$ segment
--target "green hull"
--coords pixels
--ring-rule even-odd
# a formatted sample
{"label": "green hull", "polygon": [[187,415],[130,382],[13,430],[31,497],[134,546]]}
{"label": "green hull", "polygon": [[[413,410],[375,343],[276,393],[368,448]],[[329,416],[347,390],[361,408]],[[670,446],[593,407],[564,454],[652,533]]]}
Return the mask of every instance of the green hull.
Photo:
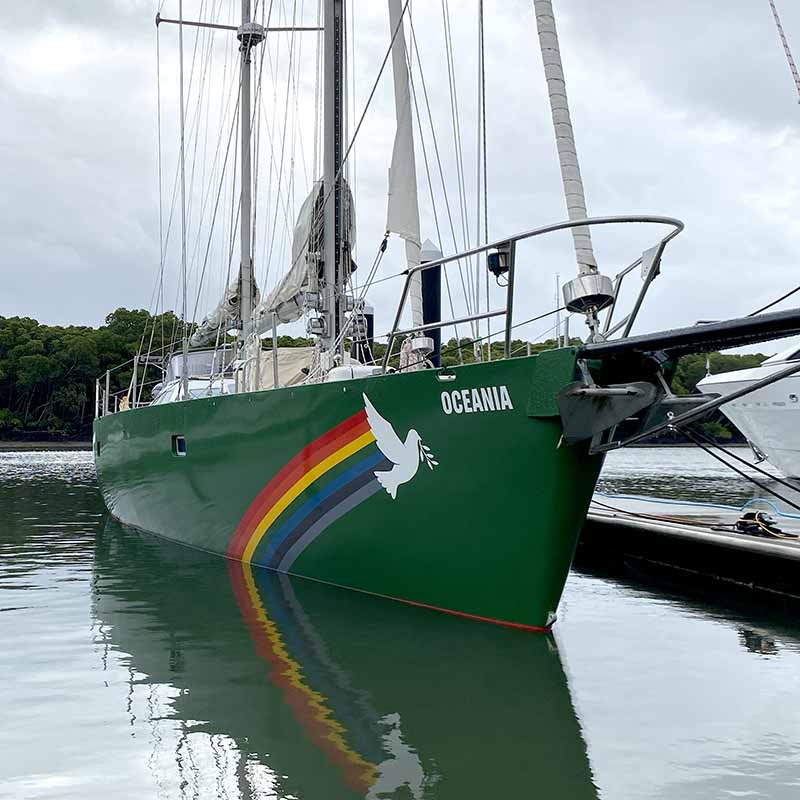
{"label": "green hull", "polygon": [[[567,348],[538,356],[455,368],[453,380],[444,381],[433,371],[297,387],[154,406],[102,417],[94,425],[98,477],[108,509],[122,522],[198,548],[295,575],[452,612],[529,628],[547,628],[552,622],[603,459],[588,455],[587,445],[559,446],[562,430],[554,395],[575,378],[575,351]],[[185,437],[186,456],[176,455],[175,437]]]}
{"label": "green hull", "polygon": [[[136,736],[146,736],[164,793],[186,782],[201,796],[266,796],[258,778],[270,775],[269,796],[346,800],[359,797],[458,798],[542,797],[581,800],[597,797],[588,757],[556,643],[551,636],[525,637],[511,631],[419,612],[414,609],[231,562],[228,571],[221,560],[123,529],[111,521],[98,538],[93,579],[93,617],[105,641],[137,677],[128,698],[137,715]],[[204,758],[210,739],[227,758]],[[143,699],[164,696],[159,687],[166,687],[170,700],[153,705]]]}

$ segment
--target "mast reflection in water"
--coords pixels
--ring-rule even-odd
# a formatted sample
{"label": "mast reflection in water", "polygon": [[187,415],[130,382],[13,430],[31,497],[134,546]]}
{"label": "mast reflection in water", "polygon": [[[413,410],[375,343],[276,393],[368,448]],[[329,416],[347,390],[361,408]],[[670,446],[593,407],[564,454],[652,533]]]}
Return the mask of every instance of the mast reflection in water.
{"label": "mast reflection in water", "polygon": [[129,710],[146,708],[151,734],[149,766],[160,786],[218,796],[325,798],[514,797],[534,791],[543,797],[596,798],[586,750],[554,638],[484,625],[246,567],[133,532],[109,521],[97,541],[93,609],[105,646],[129,654]]}

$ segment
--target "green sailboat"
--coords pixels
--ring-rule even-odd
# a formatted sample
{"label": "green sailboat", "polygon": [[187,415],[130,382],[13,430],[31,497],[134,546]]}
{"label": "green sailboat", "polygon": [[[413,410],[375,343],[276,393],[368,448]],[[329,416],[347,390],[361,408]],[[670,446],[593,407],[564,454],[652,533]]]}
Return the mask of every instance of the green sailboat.
{"label": "green sailboat", "polygon": [[[570,218],[445,257],[421,252],[404,24],[408,3],[389,1],[397,131],[392,162],[388,229],[405,239],[407,262],[400,301],[382,360],[373,358],[372,322],[363,295],[352,288],[353,202],[344,174],[344,2],[324,1],[324,173],[300,211],[288,274],[261,300],[254,282],[251,234],[251,54],[273,30],[251,20],[248,0],[237,33],[241,46],[241,259],[239,275],[216,310],[190,336],[184,310],[184,337],[152,402],[142,402],[135,367],[151,357],[138,353],[131,384],[122,403],[112,403],[108,373],[98,384],[98,414],[93,431],[97,472],[108,510],[123,523],[250,565],[459,615],[538,631],[551,627],[605,451],[621,443],[620,424],[642,430],[678,413],[702,414],[701,400],[674,398],[668,390],[669,369],[679,354],[797,332],[799,315],[776,315],[643,337],[629,336],[645,293],[660,271],[663,251],[683,224],[665,216],[586,217],[550,3],[535,3]],[[518,246],[558,231],[572,232],[580,274],[564,286],[565,309],[586,318],[590,342],[523,357],[512,357]],[[595,227],[648,223],[668,231],[612,280],[598,271],[589,234]],[[476,303],[460,318],[441,314],[440,278],[465,263],[476,264],[503,287],[501,308],[481,310]],[[477,363],[442,368],[439,345],[441,328],[481,324],[502,319],[503,358],[490,360],[493,351],[476,346]],[[306,354],[277,347],[277,325],[302,317],[317,342]],[[643,281],[630,314],[613,323],[623,278],[640,267]],[[238,331],[234,351],[218,346],[227,329]],[[272,351],[262,350],[261,337],[272,333]]]}

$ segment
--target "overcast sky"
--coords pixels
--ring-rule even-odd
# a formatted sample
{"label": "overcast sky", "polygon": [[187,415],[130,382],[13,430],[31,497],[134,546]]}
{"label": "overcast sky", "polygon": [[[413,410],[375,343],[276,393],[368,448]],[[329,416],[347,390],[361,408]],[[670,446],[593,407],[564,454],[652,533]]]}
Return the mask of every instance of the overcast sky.
{"label": "overcast sky", "polygon": [[[800,106],[766,0],[725,0],[657,2],[554,0],[589,214],[652,213],[681,217],[688,228],[669,250],[642,323],[642,331],[747,313],[800,282],[797,253],[800,240]],[[0,316],[27,315],[48,323],[98,324],[116,306],[150,307],[159,261],[154,0],[30,0],[5,9],[0,41],[0,276]],[[566,217],[531,1],[486,0],[486,28],[490,239]],[[393,128],[390,71],[385,73],[359,136],[355,177],[359,263],[369,267],[384,230],[386,180]],[[450,0],[470,221],[475,219],[476,0]],[[414,18],[452,198],[456,191],[440,0],[414,0]],[[353,13],[355,67],[354,114],[360,114],[388,43],[388,21],[383,2],[354,0]],[[566,241],[531,255],[522,283],[521,313],[552,309],[556,271],[568,277],[575,267]],[[605,231],[595,242],[602,269],[612,274],[657,239],[655,232],[617,237]],[[176,99],[176,35],[161,31],[163,95],[166,105]],[[800,5],[777,0],[790,43],[800,49]],[[389,281],[370,294],[382,320],[388,319],[398,289]],[[436,236],[418,150],[423,236]],[[402,247],[391,246],[383,269],[386,275],[402,267]],[[176,126],[165,116],[165,161],[174,156]],[[313,23],[315,2],[305,0],[304,19]],[[306,191],[299,184],[292,198],[294,214]],[[235,0],[207,0],[236,13]],[[167,0],[163,13],[176,14],[177,0]],[[305,95],[313,94],[313,74],[309,75]],[[170,187],[175,158],[165,169]],[[313,46],[307,46],[306,61],[313,66]],[[177,275],[175,259],[166,268]]]}

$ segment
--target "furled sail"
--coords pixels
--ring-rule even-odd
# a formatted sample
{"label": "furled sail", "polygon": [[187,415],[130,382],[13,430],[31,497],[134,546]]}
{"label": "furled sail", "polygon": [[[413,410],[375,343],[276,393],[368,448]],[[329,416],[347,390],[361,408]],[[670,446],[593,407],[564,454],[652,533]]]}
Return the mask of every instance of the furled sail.
{"label": "furled sail", "polygon": [[[301,319],[307,293],[318,291],[318,259],[323,250],[324,208],[323,181],[316,181],[299,212],[293,233],[292,258],[289,270],[262,302],[257,305],[253,315],[256,333],[263,334],[272,330],[274,320],[280,325]],[[353,242],[355,234],[352,194],[344,182],[344,197],[345,235],[348,242]]]}
{"label": "furled sail", "polygon": [[[387,230],[397,234],[405,240],[407,266],[411,268],[420,264],[420,227],[414,146],[405,37],[402,22],[402,0],[389,0],[390,30],[395,37],[392,46],[392,57],[396,118],[397,125],[390,171],[387,222]],[[421,275],[417,272],[413,277],[409,288],[412,312],[412,325],[423,325],[423,315]]]}
{"label": "furled sail", "polygon": [[[204,346],[216,340],[218,336],[224,336],[227,330],[236,325],[239,315],[239,281],[237,277],[226,289],[222,299],[213,311],[205,317],[191,337],[189,343],[193,347]],[[258,290],[256,286],[254,296],[258,299]]]}
{"label": "furled sail", "polygon": [[[547,84],[564,191],[569,219],[575,221],[588,218],[584,190],[579,166],[569,108],[555,20],[552,7],[552,0],[534,0],[534,7],[546,80]],[[597,264],[593,249],[590,228],[586,226],[572,228],[573,241],[580,273],[597,272]]]}
{"label": "furled sail", "polygon": [[316,266],[316,259],[308,257],[322,251],[323,223],[323,183],[316,180],[311,191],[303,203],[297,218],[293,234],[292,251],[292,260],[288,271],[262,302],[256,308],[253,314],[257,332],[261,334],[271,330],[275,318],[279,324],[293,322],[302,316],[305,293],[317,290],[317,270],[312,265]]}

